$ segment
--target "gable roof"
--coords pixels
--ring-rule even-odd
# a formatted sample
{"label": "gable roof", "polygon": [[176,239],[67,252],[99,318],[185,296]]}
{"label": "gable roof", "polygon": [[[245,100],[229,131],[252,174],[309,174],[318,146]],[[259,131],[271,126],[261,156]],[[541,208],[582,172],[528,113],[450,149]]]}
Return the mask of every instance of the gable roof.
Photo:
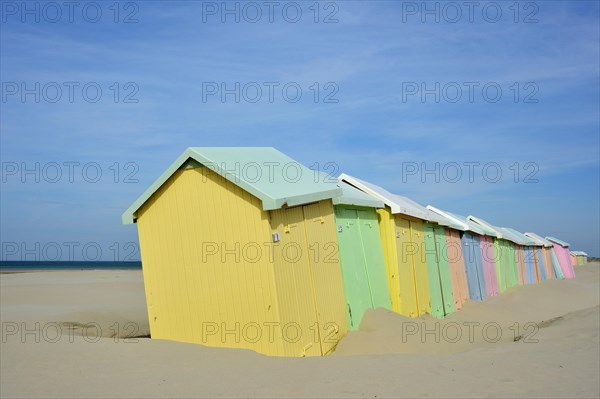
{"label": "gable roof", "polygon": [[406,197],[394,194],[377,185],[346,174],[342,172],[338,179],[345,182],[374,197],[380,200],[391,209],[392,214],[403,214],[427,221],[437,223],[443,226],[447,226],[458,230],[462,229],[460,225],[449,219],[435,213],[412,200]]}
{"label": "gable roof", "polygon": [[570,245],[570,244],[566,242],[556,238],[552,237],[545,237],[546,239],[547,240],[558,244],[562,246],[563,247],[569,247]]}
{"label": "gable roof", "polygon": [[468,217],[467,215],[467,220],[474,223],[483,229],[495,233],[497,238],[505,239],[508,240],[513,241],[511,238],[505,237],[501,229],[495,226],[481,218],[477,217],[473,215],[469,215]]}
{"label": "gable roof", "polygon": [[521,237],[521,235],[513,233],[512,231],[508,230],[505,228],[495,226],[494,228],[501,234],[503,239],[511,241],[516,244],[524,246],[527,245],[531,245],[527,243],[529,243],[531,239]]}
{"label": "gable roof", "polygon": [[524,243],[521,245],[532,246],[543,246],[543,244],[511,228],[505,227],[501,228],[511,233],[520,239]]}
{"label": "gable roof", "polygon": [[530,232],[525,232],[524,235],[538,242],[542,245],[546,247],[552,247],[552,243],[549,241],[534,233]]}
{"label": "gable roof", "polygon": [[485,226],[479,225],[468,219],[467,217],[447,211],[444,211],[438,208],[428,205],[427,208],[445,217],[453,220],[457,223],[463,226],[463,231],[470,231],[479,235],[485,235],[493,237],[498,237],[499,235],[496,231],[486,228]]}
{"label": "gable roof", "polygon": [[427,205],[426,208],[430,211],[453,222],[457,227],[455,229],[463,231],[466,231],[471,230],[470,226],[463,222],[459,220],[448,212],[444,211],[441,210],[430,205]]}
{"label": "gable roof", "polygon": [[342,190],[342,195],[337,197],[333,198],[333,204],[336,205],[340,204],[349,205],[370,207],[377,208],[382,208],[386,205],[382,201],[374,197],[369,195],[346,182],[342,180],[339,180],[338,185]]}
{"label": "gable roof", "polygon": [[127,224],[135,223],[137,216],[137,212],[144,203],[179,169],[203,166],[222,176],[262,201],[262,210],[271,210],[280,208],[285,205],[294,206],[335,197],[342,195],[342,191],[335,180],[328,181],[321,178],[315,179],[315,172],[275,149],[271,147],[189,147],[182,153],[122,215],[122,223]]}
{"label": "gable roof", "polygon": [[512,229],[495,226],[481,218],[469,214],[468,219],[477,224],[483,228],[491,230],[497,233],[497,238],[504,239],[512,242],[516,244],[525,246],[538,245],[536,242],[531,239]]}
{"label": "gable roof", "polygon": [[586,252],[582,251],[573,251],[571,252],[577,256],[586,256],[587,258],[588,254]]}

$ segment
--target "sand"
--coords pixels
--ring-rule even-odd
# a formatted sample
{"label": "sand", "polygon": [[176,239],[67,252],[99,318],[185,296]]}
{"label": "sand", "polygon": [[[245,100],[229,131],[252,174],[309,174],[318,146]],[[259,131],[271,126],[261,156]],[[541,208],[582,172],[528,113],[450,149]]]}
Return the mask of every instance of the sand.
{"label": "sand", "polygon": [[[545,282],[538,285],[517,287],[481,303],[469,301],[463,310],[443,320],[429,318],[410,319],[379,309],[367,313],[359,330],[344,338],[333,355],[319,358],[277,358],[264,356],[247,350],[222,349],[144,338],[122,339],[132,335],[141,337],[149,335],[141,271],[64,271],[0,274],[0,318],[2,322],[2,340],[0,344],[0,397],[7,397],[378,397],[600,397],[600,376],[600,263],[576,267],[577,279]],[[35,330],[36,321],[42,333],[23,333],[24,329]]]}

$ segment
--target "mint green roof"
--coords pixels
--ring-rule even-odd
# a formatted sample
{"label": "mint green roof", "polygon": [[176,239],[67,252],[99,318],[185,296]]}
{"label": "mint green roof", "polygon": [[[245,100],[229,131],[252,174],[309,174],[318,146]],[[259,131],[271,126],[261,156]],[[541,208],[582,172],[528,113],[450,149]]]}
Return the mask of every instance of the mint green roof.
{"label": "mint green roof", "polygon": [[349,205],[369,207],[376,208],[382,208],[385,206],[383,201],[373,197],[349,184],[345,181],[339,180],[338,185],[342,190],[342,195],[338,197],[333,198],[333,204],[336,205],[340,204]]}
{"label": "mint green roof", "polygon": [[322,178],[315,179],[315,173],[306,167],[272,147],[190,147],[171,164],[168,169],[122,214],[122,223],[127,224],[134,223],[137,218],[136,211],[179,169],[204,165],[261,200],[263,210],[271,210],[280,208],[285,205],[294,206],[340,196],[344,192],[337,185],[335,180],[328,181]]}
{"label": "mint green roof", "polygon": [[564,247],[569,247],[570,245],[570,244],[566,242],[553,237],[544,237],[548,240],[556,243]]}

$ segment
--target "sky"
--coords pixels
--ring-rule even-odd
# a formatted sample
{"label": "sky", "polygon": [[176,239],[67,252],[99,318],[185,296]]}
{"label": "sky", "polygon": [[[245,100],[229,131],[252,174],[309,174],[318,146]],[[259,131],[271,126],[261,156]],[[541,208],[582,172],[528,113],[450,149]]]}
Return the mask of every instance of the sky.
{"label": "sky", "polygon": [[272,146],[311,168],[353,175],[420,202],[456,213],[481,217],[496,225],[557,237],[593,256],[600,256],[600,58],[599,3],[594,1],[464,2],[342,1],[272,2],[131,1],[111,2],[1,2],[0,45],[1,102],[0,123],[0,153],[2,165],[0,204],[2,260],[138,260],[139,254],[136,225],[121,225],[121,213],[189,146]]}

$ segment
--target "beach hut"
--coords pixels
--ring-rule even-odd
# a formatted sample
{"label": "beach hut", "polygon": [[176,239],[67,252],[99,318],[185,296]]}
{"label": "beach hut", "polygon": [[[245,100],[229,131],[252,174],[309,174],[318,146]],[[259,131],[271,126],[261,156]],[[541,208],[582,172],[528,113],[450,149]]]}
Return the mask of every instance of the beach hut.
{"label": "beach hut", "polygon": [[413,209],[404,209],[397,202],[396,196],[375,185],[353,177],[343,173],[339,179],[384,202],[385,208],[377,210],[381,237],[392,307],[395,312],[411,317],[416,317],[423,314],[431,312],[429,289],[429,283],[426,262],[421,252],[424,247],[424,228],[422,219],[409,214]]}
{"label": "beach hut", "polygon": [[544,237],[553,244],[554,251],[561,267],[562,272],[565,278],[574,278],[575,276],[574,270],[570,260],[569,249],[570,244],[566,242],[556,238],[552,237]]}
{"label": "beach hut", "polygon": [[576,266],[578,265],[578,261],[576,253],[574,251],[570,251],[569,253],[572,266]]}
{"label": "beach hut", "polygon": [[[482,257],[487,291],[489,296],[494,296],[498,295],[498,274],[502,275],[504,273],[497,272],[496,267],[494,240],[490,237],[485,235],[480,237],[480,244],[482,252]],[[500,267],[500,263],[498,263],[498,267]]]}
{"label": "beach hut", "polygon": [[[447,220],[451,221],[454,224],[445,228],[446,242],[446,252],[450,268],[452,289],[453,293],[455,310],[459,310],[463,306],[467,299],[471,298],[469,287],[469,282],[467,276],[467,268],[463,254],[463,250],[461,242],[461,236],[470,228],[446,212],[429,205],[426,208],[430,211]],[[479,291],[479,284],[477,278],[475,278],[478,293]],[[471,269],[469,272],[476,275],[477,272]]]}
{"label": "beach hut", "polygon": [[555,273],[557,277],[557,279],[564,279],[565,277],[557,255],[555,250],[554,247],[548,252],[550,252],[552,263],[555,267]]}
{"label": "beach hut", "polygon": [[462,250],[461,239],[461,233],[459,230],[448,227],[445,229],[446,235],[446,240],[448,260],[450,265],[452,288],[455,306],[455,310],[460,310],[466,301],[470,296],[465,263]]}
{"label": "beach hut", "polygon": [[346,302],[346,307],[349,329],[357,330],[366,310],[380,307],[391,310],[391,305],[389,289],[376,209],[385,207],[383,202],[363,192],[341,180],[338,184],[343,191],[342,195],[333,199],[339,249]]}
{"label": "beach hut", "polygon": [[521,240],[525,247],[525,259],[527,283],[531,284],[538,283],[546,279],[545,267],[542,267],[541,260],[538,255],[538,249],[541,250],[542,246],[540,243],[525,235],[511,228],[504,227],[503,229],[509,231]]}
{"label": "beach hut", "polygon": [[519,284],[519,278],[518,269],[516,261],[515,248],[515,242],[507,237],[509,236],[499,228],[495,226],[495,230],[499,233],[499,238],[495,240],[495,250],[496,262],[502,266],[498,269],[501,276],[502,276],[500,286],[500,292],[503,292],[509,288]]}
{"label": "beach hut", "polygon": [[343,173],[339,179],[384,202],[385,208],[378,209],[379,225],[386,263],[392,306],[394,311],[410,317],[414,317],[427,313],[437,317],[442,317],[455,311],[449,263],[447,258],[444,227],[452,224],[408,198],[393,194],[376,185]]}
{"label": "beach hut", "polygon": [[501,232],[504,238],[508,239],[514,243],[515,249],[515,255],[517,262],[518,276],[519,284],[532,284],[536,282],[536,278],[535,263],[533,257],[534,252],[530,249],[533,241],[512,229],[504,227],[494,227],[497,231]]}
{"label": "beach hut", "polygon": [[485,248],[481,243],[481,237],[485,236],[486,232],[484,229],[476,225],[463,216],[439,209],[430,205],[426,208],[442,216],[452,220],[460,227],[462,237],[459,236],[461,248],[462,259],[464,263],[466,277],[469,296],[472,300],[483,300],[488,294],[489,275],[486,276],[485,262],[483,259]]}
{"label": "beach hut", "polygon": [[452,277],[449,260],[447,254],[446,234],[444,227],[433,223],[424,223],[425,237],[425,250],[430,289],[431,315],[438,317],[443,317],[454,312],[456,310],[453,290]]}
{"label": "beach hut", "polygon": [[573,251],[572,253],[575,257],[576,258],[576,262],[575,265],[580,266],[585,265],[587,262],[588,254],[582,251]]}
{"label": "beach hut", "polygon": [[483,219],[472,215],[468,215],[467,219],[481,228],[487,229],[490,233],[486,235],[494,237],[494,258],[495,260],[499,292],[503,292],[508,288],[522,283],[522,277],[525,269],[523,251],[519,244],[519,240],[508,232],[501,228],[494,226]]}
{"label": "beach hut", "polygon": [[245,348],[269,355],[288,356],[312,356],[330,353],[347,331],[347,324],[342,274],[337,249],[336,227],[332,199],[343,194],[336,182],[315,181],[313,172],[275,149],[268,147],[226,148],[205,148],[193,147],[186,150],[123,214],[124,224],[137,223],[151,337],[218,347]]}
{"label": "beach hut", "polygon": [[505,227],[497,227],[499,231],[503,232],[505,237],[508,237],[515,242],[517,250],[517,256],[520,266],[520,271],[522,284],[532,284],[536,283],[536,275],[533,257],[533,252],[530,247],[533,241],[530,238],[526,237],[512,229]]}
{"label": "beach hut", "polygon": [[545,275],[547,279],[553,279],[558,278],[560,274],[557,274],[557,270],[560,270],[560,265],[554,262],[551,254],[553,246],[551,242],[534,233],[530,232],[525,232],[524,235],[533,240],[539,243],[542,246],[537,248],[538,259],[540,260],[541,267],[545,268]]}
{"label": "beach hut", "polygon": [[577,251],[578,265],[582,266],[586,264],[587,264],[588,259],[588,255],[586,252],[582,251]]}
{"label": "beach hut", "polygon": [[[506,233],[499,228],[491,225],[479,218],[469,216],[472,220],[477,222],[480,227],[484,227],[495,233],[493,240],[493,246],[494,248],[493,255],[495,262],[498,284],[498,288],[499,292],[503,292],[509,287],[516,285],[518,282],[518,273],[515,260],[515,252],[514,241],[507,238]],[[487,236],[491,236],[489,232]]]}
{"label": "beach hut", "polygon": [[504,228],[491,225],[491,224],[480,218],[470,215],[469,219],[477,223],[481,226],[485,226],[495,231],[499,234],[499,238],[505,241],[505,243],[497,246],[497,252],[496,257],[499,259],[505,259],[500,263],[504,265],[507,284],[507,288],[519,284],[525,284],[527,280],[525,258],[526,258],[525,245],[530,239],[524,240],[519,236]]}
{"label": "beach hut", "polygon": [[[508,288],[518,284],[520,280],[519,277],[519,251],[515,244],[515,240],[499,227],[494,226],[483,219],[472,215],[470,215],[466,218],[481,228],[485,229],[489,232],[486,233],[488,244],[491,236],[493,248],[493,257],[498,284],[498,291],[503,292]],[[487,256],[489,259],[489,251]]]}
{"label": "beach hut", "polygon": [[529,232],[524,234],[533,239],[543,245],[542,250],[544,261],[548,270],[547,277],[560,279],[564,278],[560,264],[556,255],[554,251],[553,244],[549,241],[538,235],[534,233]]}
{"label": "beach hut", "polygon": [[483,267],[483,263],[481,249],[481,243],[478,235],[466,231],[461,238],[461,244],[465,261],[469,286],[470,298],[481,301],[487,297],[487,292]]}

